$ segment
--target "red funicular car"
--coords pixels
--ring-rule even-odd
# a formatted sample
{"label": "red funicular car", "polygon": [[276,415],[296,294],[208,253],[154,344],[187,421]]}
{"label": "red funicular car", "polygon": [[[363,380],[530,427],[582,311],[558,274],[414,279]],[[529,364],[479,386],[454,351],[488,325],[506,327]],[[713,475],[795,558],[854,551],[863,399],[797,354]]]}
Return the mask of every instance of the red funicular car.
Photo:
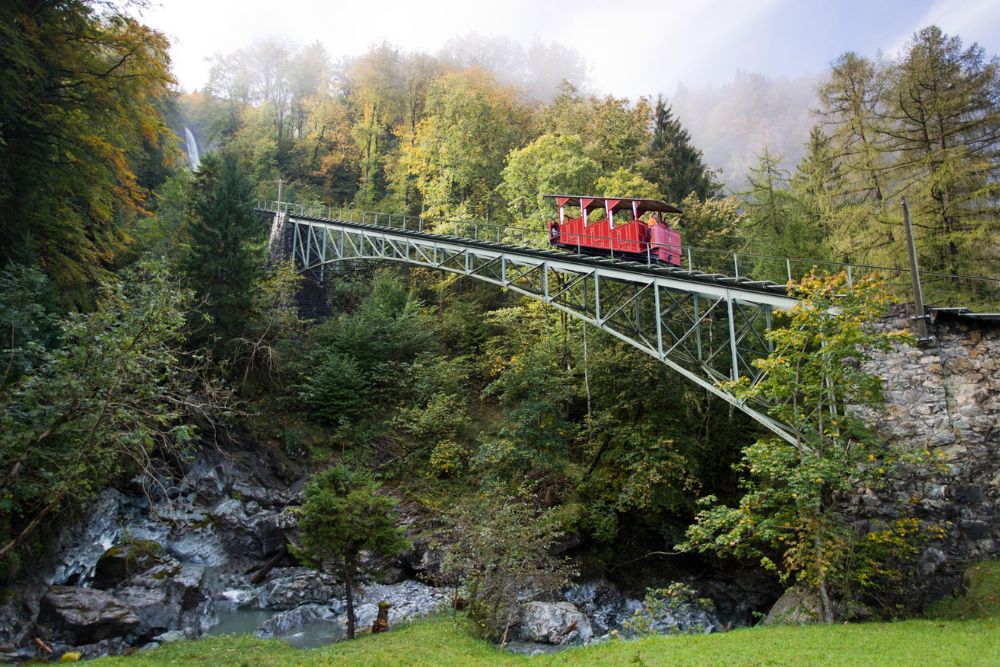
{"label": "red funicular car", "polygon": [[[555,246],[573,250],[579,253],[622,256],[644,261],[650,259],[676,266],[681,264],[681,235],[661,218],[663,213],[680,214],[682,210],[661,200],[620,197],[602,197],[567,195],[542,195],[547,198],[554,199],[558,207],[559,217],[549,223],[550,243]],[[564,209],[568,206],[580,209],[580,217],[568,218]],[[652,214],[645,220],[641,217],[647,213]]]}

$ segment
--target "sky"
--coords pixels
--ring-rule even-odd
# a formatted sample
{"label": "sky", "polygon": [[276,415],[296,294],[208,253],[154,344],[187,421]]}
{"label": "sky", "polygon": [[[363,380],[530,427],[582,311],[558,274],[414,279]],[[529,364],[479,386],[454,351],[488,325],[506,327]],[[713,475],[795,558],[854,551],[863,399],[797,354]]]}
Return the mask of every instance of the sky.
{"label": "sky", "polygon": [[144,21],[170,37],[174,72],[184,90],[195,90],[206,83],[211,55],[235,51],[263,38],[280,38],[293,47],[319,40],[334,58],[363,53],[371,45],[386,41],[408,51],[436,52],[452,37],[471,33],[505,36],[527,44],[536,40],[559,43],[576,49],[588,63],[588,89],[628,97],[661,92],[669,94],[680,84],[693,87],[726,83],[739,70],[776,77],[820,73],[838,55],[851,49],[868,55],[899,52],[915,31],[933,22],[968,44],[976,40],[991,54],[1000,53],[1000,0],[509,0],[350,0],[154,0],[141,14]]}

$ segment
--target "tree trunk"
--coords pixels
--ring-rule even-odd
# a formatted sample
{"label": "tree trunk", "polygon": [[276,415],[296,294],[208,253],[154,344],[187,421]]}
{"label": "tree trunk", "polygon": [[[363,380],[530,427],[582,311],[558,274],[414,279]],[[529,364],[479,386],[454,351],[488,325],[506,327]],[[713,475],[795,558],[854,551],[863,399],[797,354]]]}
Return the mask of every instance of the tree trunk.
{"label": "tree trunk", "polygon": [[353,600],[354,561],[352,557],[345,557],[345,592],[347,611],[347,639],[354,639],[355,635],[355,625],[356,621]]}
{"label": "tree trunk", "polygon": [[820,599],[822,618],[824,623],[831,624],[833,623],[833,613],[830,599],[826,587],[825,581],[821,581],[818,587],[818,591]]}

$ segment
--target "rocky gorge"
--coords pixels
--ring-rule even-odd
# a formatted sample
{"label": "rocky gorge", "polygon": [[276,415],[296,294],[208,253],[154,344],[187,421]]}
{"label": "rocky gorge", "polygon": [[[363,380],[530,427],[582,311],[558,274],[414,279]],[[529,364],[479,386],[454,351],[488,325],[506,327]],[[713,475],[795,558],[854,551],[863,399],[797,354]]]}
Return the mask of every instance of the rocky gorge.
{"label": "rocky gorge", "polygon": [[[0,609],[0,661],[12,662],[76,651],[86,658],[152,648],[168,642],[214,634],[251,633],[264,638],[278,637],[301,648],[342,639],[347,621],[343,585],[328,574],[298,565],[288,548],[297,542],[295,506],[302,502],[303,480],[286,482],[245,452],[245,460],[210,449],[183,464],[179,473],[137,477],[123,488],[106,488],[84,520],[61,530],[51,550],[26,581],[10,589]],[[641,593],[628,595],[604,579],[575,584],[558,600],[525,600],[521,622],[511,636],[510,649],[530,653],[605,639],[612,633],[629,634],[628,620],[645,613]],[[358,628],[368,628],[376,617],[379,602],[389,602],[389,626],[452,608],[456,590],[434,585],[438,557],[418,535],[413,549],[385,567],[381,581],[361,587],[355,598]],[[777,596],[773,585],[744,586],[735,580],[705,582],[704,590],[716,598],[677,605],[653,621],[653,632],[714,632],[749,622],[753,611],[765,608]],[[404,526],[414,520],[402,512]]]}

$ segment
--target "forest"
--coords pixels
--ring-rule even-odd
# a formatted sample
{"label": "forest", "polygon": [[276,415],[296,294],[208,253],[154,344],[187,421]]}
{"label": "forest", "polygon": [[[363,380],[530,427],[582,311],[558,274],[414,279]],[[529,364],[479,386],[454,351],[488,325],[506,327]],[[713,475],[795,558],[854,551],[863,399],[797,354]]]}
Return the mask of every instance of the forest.
{"label": "forest", "polygon": [[[407,53],[385,42],[358,56],[335,60],[319,45],[264,41],[215,57],[206,88],[182,93],[171,75],[167,38],[115,4],[87,0],[13,1],[0,20],[0,300],[0,579],[10,585],[27,577],[63,527],[80,520],[103,491],[141,474],[157,479],[203,450],[262,449],[289,476],[310,477],[298,522],[304,537],[285,558],[326,568],[346,582],[371,575],[362,554],[396,555],[424,539],[444,550],[441,577],[464,582],[474,634],[504,642],[518,603],[504,577],[517,577],[537,591],[558,591],[575,577],[600,575],[643,587],[667,567],[689,575],[747,571],[819,591],[821,620],[910,617],[928,602],[915,571],[917,550],[948,529],[906,516],[863,530],[849,520],[842,501],[854,486],[877,488],[898,457],[875,438],[849,404],[879,408],[880,389],[854,360],[907,337],[862,327],[900,297],[878,281],[817,273],[796,277],[795,289],[817,307],[794,312],[775,336],[767,384],[733,390],[816,401],[775,415],[802,428],[798,447],[772,437],[731,405],[679,378],[657,360],[537,302],[450,274],[357,261],[335,268],[324,286],[322,315],[299,308],[303,279],[290,264],[268,259],[269,219],[253,212],[256,201],[282,201],[544,229],[557,212],[545,192],[660,198],[685,211],[675,222],[686,244],[715,251],[906,268],[901,201],[910,203],[921,270],[938,277],[932,296],[945,306],[995,303],[1000,263],[1000,58],[932,25],[918,31],[897,57],[845,53],[835,58],[815,89],[813,127],[794,170],[765,149],[735,191],[709,165],[663,94],[626,100],[585,88],[578,56],[560,47],[529,54],[507,44],[508,68],[494,72],[459,40],[441,54]],[[389,520],[399,506],[416,520],[405,535]],[[808,381],[788,370],[796,365],[839,373]],[[544,61],[567,72],[560,81],[531,69]],[[200,164],[191,164],[186,129],[199,144]],[[664,599],[694,600],[689,590],[673,589]],[[368,516],[350,525],[323,517]]]}

